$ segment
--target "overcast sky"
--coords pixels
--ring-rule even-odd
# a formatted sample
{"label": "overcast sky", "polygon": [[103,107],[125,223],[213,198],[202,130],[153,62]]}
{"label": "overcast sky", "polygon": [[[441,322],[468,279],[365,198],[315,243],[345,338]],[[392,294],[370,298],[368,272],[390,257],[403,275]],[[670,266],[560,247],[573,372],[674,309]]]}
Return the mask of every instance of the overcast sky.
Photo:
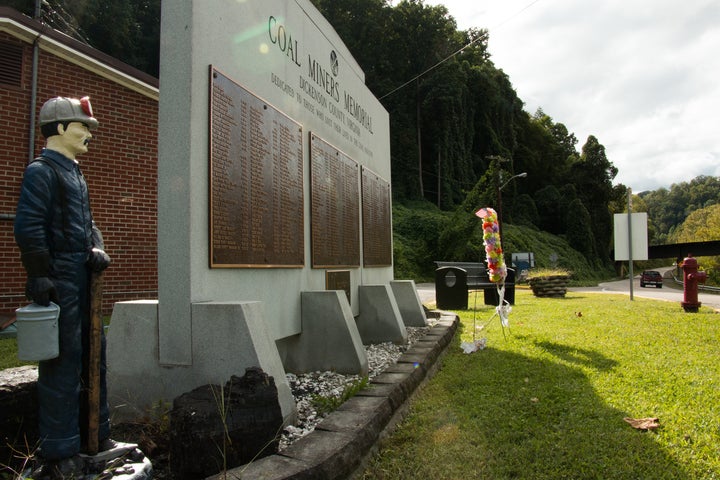
{"label": "overcast sky", "polygon": [[462,31],[473,27],[489,29],[489,49],[493,62],[508,75],[526,110],[532,114],[539,107],[557,123],[562,123],[577,136],[579,151],[589,135],[594,135],[605,148],[607,157],[619,170],[615,183],[623,183],[637,193],[691,180],[699,175],[720,176],[720,3],[713,0],[425,0],[426,5],[444,4]]}

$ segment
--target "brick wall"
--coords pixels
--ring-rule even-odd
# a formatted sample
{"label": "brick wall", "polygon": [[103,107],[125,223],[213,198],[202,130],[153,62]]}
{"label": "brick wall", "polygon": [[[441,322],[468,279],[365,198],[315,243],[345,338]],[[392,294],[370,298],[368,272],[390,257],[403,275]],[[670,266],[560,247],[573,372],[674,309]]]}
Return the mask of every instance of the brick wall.
{"label": "brick wall", "polygon": [[[71,64],[59,57],[40,50],[36,118],[43,101],[55,96],[79,97],[89,95],[95,116],[100,123],[88,152],[77,158],[88,183],[95,222],[103,233],[106,249],[113,261],[105,276],[104,311],[109,314],[115,301],[157,298],[157,102],[94,73]],[[13,237],[13,221],[22,175],[28,156],[32,47],[0,31],[0,49],[5,44],[23,45],[23,74],[20,86],[0,85],[0,210],[0,271],[3,277],[0,287],[0,314],[8,314],[27,303],[24,294],[25,275]],[[34,155],[38,154],[46,141],[37,127]]]}

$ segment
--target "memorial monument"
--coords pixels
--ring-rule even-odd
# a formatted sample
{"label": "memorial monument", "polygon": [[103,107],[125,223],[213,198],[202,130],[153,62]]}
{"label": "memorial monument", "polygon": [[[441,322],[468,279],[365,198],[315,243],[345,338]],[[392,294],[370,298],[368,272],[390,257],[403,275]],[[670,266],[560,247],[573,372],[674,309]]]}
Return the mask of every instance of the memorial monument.
{"label": "memorial monument", "polygon": [[161,400],[169,400],[204,383],[224,384],[231,375],[243,375],[245,368],[257,366],[275,378],[284,419],[291,421],[295,405],[284,373],[332,369],[342,373],[367,374],[364,340],[406,342],[406,325],[425,317],[412,281],[393,281],[389,125],[388,114],[364,84],[364,74],[339,37],[309,0],[246,2],[214,0],[207,2],[162,2],[159,138],[158,213],[159,299],[115,305],[108,341],[111,400],[119,416]]}

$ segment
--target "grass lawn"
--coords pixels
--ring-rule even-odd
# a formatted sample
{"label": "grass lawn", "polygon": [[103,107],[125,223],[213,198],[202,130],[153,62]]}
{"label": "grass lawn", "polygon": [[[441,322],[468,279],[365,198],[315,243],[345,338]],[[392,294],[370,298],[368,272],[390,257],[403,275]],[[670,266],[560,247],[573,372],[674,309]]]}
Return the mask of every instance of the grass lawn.
{"label": "grass lawn", "polygon": [[18,360],[17,355],[17,342],[15,338],[9,338],[5,337],[0,339],[0,370],[8,368],[17,367],[22,365],[31,364],[31,362],[26,362]]}
{"label": "grass lawn", "polygon": [[[636,298],[632,303],[627,295],[568,292],[566,299],[535,298],[528,290],[517,290],[506,339],[497,316],[488,324],[495,307],[480,306],[477,311],[461,311],[462,330],[444,358],[442,368],[415,398],[408,414],[394,433],[385,439],[361,479],[433,479],[720,479],[720,315],[703,306],[697,314],[685,313],[678,303]],[[458,343],[473,340],[473,327],[486,326],[475,338],[487,337],[487,349],[464,355]],[[622,418],[658,417],[659,429],[640,432]],[[469,305],[475,304],[471,293]]]}

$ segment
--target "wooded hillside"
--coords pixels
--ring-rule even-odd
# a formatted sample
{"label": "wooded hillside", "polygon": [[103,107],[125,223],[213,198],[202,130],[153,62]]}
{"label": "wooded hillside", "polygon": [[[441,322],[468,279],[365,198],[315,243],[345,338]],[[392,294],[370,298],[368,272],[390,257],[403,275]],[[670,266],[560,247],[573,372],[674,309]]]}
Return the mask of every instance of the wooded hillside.
{"label": "wooded hillside", "polygon": [[[511,79],[493,63],[490,36],[486,29],[460,31],[445,7],[425,5],[422,0],[404,0],[397,3],[386,0],[312,0],[340,35],[366,74],[366,83],[390,114],[393,196],[397,204],[432,202],[441,211],[470,213],[482,205],[500,209],[503,222],[526,226],[561,236],[592,263],[608,266],[612,244],[612,214],[627,210],[627,189],[623,184],[612,185],[618,172],[598,138],[589,136],[578,150],[578,138],[562,123],[540,111],[526,112],[512,85]],[[151,74],[158,75],[160,16],[160,0],[45,0],[41,12],[44,22]],[[720,203],[720,178],[700,177],[694,181],[635,196],[633,211],[647,211],[650,219],[650,244],[667,242],[692,211]],[[33,16],[33,1],[26,0],[5,0],[1,2]],[[446,236],[461,235],[467,226],[454,224]]]}

